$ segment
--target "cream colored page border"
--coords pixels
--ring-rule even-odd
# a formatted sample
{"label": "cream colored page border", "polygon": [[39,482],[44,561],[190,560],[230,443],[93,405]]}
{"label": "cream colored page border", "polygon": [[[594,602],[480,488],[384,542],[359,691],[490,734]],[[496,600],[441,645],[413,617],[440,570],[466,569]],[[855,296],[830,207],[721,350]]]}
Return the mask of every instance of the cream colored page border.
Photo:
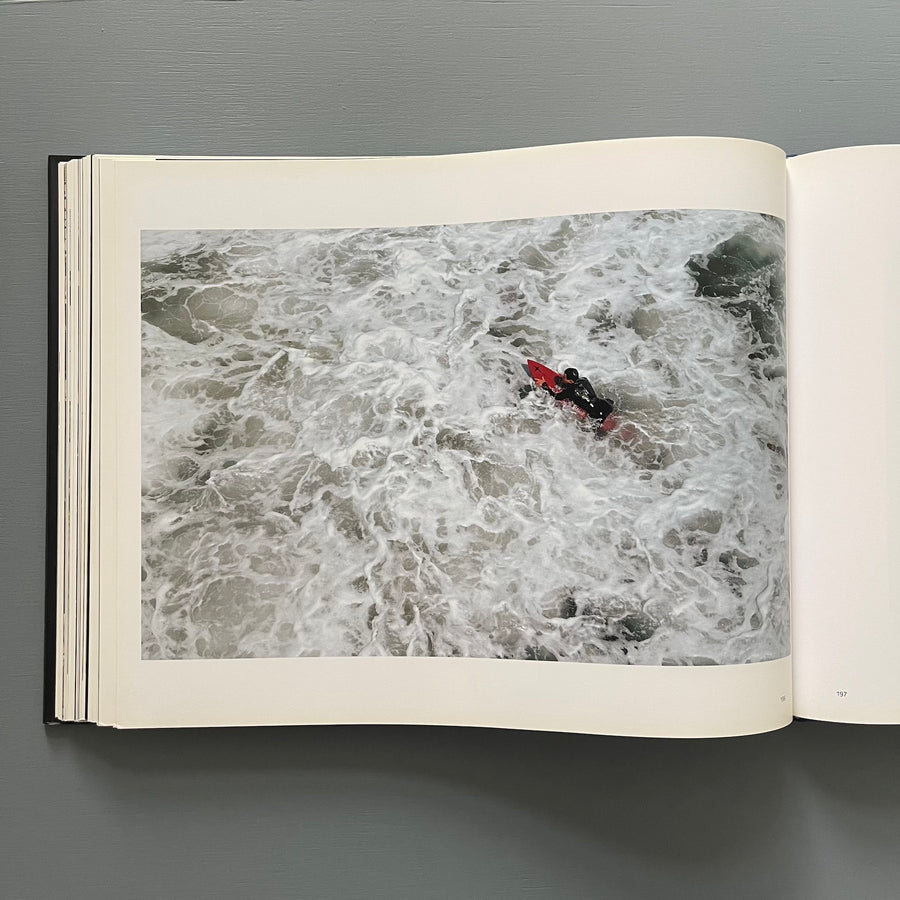
{"label": "cream colored page border", "polygon": [[[105,237],[104,225],[115,228],[118,222],[114,171],[95,157],[91,159],[94,190],[93,218],[96,238],[93,242],[93,272],[97,273],[92,290],[92,334],[96,353],[92,366],[99,369],[92,408],[95,445],[92,496],[98,514],[92,520],[92,562],[97,568],[95,586],[99,597],[96,633],[97,720],[101,724],[115,724],[117,711],[118,618],[119,612],[118,570],[117,563],[119,506],[118,501],[119,472],[118,419],[118,316],[127,310],[127,303],[135,301],[131,291],[117,289],[118,260],[116,235]],[[122,597],[135,597],[135,590],[132,585]],[[135,363],[141,354],[135,351]]]}
{"label": "cream colored page border", "polygon": [[115,356],[114,371],[104,370],[104,383],[116,388],[103,394],[103,415],[115,418],[115,462],[108,467],[118,552],[112,563],[118,634],[114,657],[117,668],[117,709],[109,718],[126,727],[293,723],[427,723],[667,736],[698,736],[756,732],[784,726],[791,718],[790,659],[746,666],[675,668],[448,658],[143,661],[140,656],[140,233],[141,229],[363,227],[480,221],[645,208],[728,208],[785,215],[784,154],[770,145],[710,137],[607,142],[443,157],[320,160],[162,161],[122,158],[102,158],[103,206],[103,312],[116,320],[116,337],[104,343]]}
{"label": "cream colored page border", "polygon": [[795,711],[798,716],[844,722],[900,723],[900,595],[896,570],[900,553],[900,421],[900,363],[897,340],[900,310],[900,145],[837,149],[794,158],[788,162],[790,214],[788,240],[791,537]]}

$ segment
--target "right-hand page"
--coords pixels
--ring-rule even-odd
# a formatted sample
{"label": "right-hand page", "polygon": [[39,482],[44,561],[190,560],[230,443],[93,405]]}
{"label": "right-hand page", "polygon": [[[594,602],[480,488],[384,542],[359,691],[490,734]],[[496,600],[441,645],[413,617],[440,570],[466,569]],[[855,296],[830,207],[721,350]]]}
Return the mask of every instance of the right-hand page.
{"label": "right-hand page", "polygon": [[900,307],[900,146],[870,146],[813,153],[788,160],[788,293],[792,622],[794,674],[794,713],[801,717],[845,722],[900,723],[900,585],[895,568],[900,562],[900,477],[896,474],[900,448],[900,357],[897,339]]}

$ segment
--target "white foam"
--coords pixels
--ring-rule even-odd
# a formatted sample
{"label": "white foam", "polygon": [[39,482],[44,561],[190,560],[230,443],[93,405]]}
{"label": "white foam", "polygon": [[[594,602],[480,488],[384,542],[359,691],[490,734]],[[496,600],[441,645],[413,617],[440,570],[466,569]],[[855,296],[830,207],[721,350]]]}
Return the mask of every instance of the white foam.
{"label": "white foam", "polygon": [[[731,663],[776,658],[787,652],[785,436],[784,378],[762,376],[751,325],[696,292],[686,261],[741,231],[784,246],[781,223],[755,214],[715,211],[614,214],[446,227],[347,231],[145,233],[144,261],[175,260],[166,271],[146,269],[143,289],[166,302],[179,288],[220,287],[207,301],[188,300],[182,316],[199,344],[165,333],[174,309],[144,327],[143,427],[145,656],[278,656],[376,653],[530,657],[623,663]],[[613,397],[635,432],[633,440],[598,439],[543,394],[519,397],[527,357],[581,369],[601,394]],[[771,349],[766,365],[784,364]]]}

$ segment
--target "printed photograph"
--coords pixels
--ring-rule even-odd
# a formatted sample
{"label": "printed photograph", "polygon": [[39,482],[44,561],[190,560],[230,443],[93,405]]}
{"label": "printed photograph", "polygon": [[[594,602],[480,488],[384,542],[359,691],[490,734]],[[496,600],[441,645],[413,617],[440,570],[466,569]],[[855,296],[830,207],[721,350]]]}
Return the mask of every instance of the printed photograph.
{"label": "printed photograph", "polygon": [[142,657],[148,659],[428,656],[643,665],[719,665],[769,661],[789,654],[783,221],[764,214],[719,210],[648,210],[482,223],[391,228],[142,232]]}

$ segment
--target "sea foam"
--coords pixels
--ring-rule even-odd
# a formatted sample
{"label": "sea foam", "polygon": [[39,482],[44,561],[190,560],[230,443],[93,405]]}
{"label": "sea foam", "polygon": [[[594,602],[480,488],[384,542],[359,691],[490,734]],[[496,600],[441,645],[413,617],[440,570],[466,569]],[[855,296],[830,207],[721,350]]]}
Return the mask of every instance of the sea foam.
{"label": "sea foam", "polygon": [[[729,664],[778,658],[788,653],[786,521],[786,420],[783,333],[783,222],[760,214],[723,211],[647,211],[451,226],[315,231],[143,232],[143,657],[148,658],[433,655],[642,664]],[[602,439],[543,392],[527,392],[526,358],[559,368],[575,365],[615,406],[623,428]]]}

